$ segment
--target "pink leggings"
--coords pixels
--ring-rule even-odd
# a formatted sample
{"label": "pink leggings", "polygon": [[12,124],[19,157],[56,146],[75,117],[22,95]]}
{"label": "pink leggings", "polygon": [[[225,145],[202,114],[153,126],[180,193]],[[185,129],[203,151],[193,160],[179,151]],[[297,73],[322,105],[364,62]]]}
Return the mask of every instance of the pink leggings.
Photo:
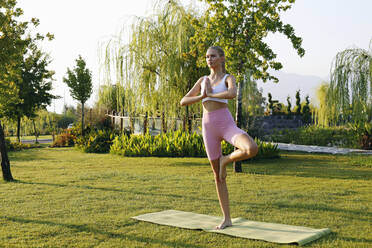
{"label": "pink leggings", "polygon": [[209,112],[203,112],[202,127],[202,131],[204,143],[209,161],[217,159],[222,155],[221,146],[221,141],[224,140],[235,146],[235,140],[238,135],[243,134],[247,134],[246,132],[238,128],[228,108],[222,108],[217,110]]}

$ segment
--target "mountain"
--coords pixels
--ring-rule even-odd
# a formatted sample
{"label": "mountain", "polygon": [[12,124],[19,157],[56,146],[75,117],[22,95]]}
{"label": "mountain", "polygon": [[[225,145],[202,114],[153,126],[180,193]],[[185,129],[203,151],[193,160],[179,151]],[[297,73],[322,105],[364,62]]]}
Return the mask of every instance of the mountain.
{"label": "mountain", "polygon": [[317,87],[319,87],[321,83],[327,80],[318,76],[304,75],[300,75],[292,73],[288,73],[280,71],[270,71],[271,74],[279,79],[279,83],[275,83],[271,81],[264,82],[261,80],[257,80],[257,86],[260,90],[261,87],[263,91],[263,95],[267,100],[268,93],[271,93],[273,100],[278,100],[282,103],[287,104],[287,97],[290,96],[290,100],[293,107],[296,101],[295,95],[297,90],[300,90],[300,94],[301,102],[305,101],[305,98],[308,94],[310,97],[310,103],[315,104],[316,100],[316,91]]}

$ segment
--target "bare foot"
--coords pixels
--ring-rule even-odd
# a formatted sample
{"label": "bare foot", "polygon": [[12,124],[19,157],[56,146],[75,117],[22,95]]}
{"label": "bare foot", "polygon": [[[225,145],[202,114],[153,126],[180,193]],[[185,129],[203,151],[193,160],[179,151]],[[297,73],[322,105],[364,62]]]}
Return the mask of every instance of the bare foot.
{"label": "bare foot", "polygon": [[232,224],[231,220],[225,220],[218,226],[216,226],[216,230],[221,230],[227,227],[233,226],[232,225]]}
{"label": "bare foot", "polygon": [[220,181],[222,181],[226,178],[227,174],[226,169],[227,164],[226,161],[226,156],[221,156],[219,162],[220,167],[219,170],[219,177]]}

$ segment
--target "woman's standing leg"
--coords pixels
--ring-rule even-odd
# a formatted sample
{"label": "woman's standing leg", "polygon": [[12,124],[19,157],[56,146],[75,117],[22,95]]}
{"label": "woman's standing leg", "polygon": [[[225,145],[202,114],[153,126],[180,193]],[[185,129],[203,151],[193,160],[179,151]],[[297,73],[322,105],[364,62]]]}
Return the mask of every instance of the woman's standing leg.
{"label": "woman's standing leg", "polygon": [[214,174],[215,179],[216,189],[218,195],[220,206],[224,216],[224,218],[221,224],[216,227],[216,229],[223,229],[227,227],[232,225],[230,213],[228,191],[226,181],[226,177],[225,177],[221,179],[219,175],[220,167],[219,159],[214,160],[210,161]]}

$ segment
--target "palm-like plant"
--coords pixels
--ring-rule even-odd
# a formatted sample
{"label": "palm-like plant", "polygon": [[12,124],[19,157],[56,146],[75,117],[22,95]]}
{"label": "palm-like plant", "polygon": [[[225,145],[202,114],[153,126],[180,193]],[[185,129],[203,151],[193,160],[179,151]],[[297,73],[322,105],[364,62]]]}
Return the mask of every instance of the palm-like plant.
{"label": "palm-like plant", "polygon": [[327,96],[329,106],[332,111],[330,111],[330,121],[334,123],[334,124],[342,122],[347,123],[370,122],[372,118],[372,45],[372,39],[368,50],[357,48],[353,48],[347,49],[337,54],[331,68],[331,72],[330,85]]}

